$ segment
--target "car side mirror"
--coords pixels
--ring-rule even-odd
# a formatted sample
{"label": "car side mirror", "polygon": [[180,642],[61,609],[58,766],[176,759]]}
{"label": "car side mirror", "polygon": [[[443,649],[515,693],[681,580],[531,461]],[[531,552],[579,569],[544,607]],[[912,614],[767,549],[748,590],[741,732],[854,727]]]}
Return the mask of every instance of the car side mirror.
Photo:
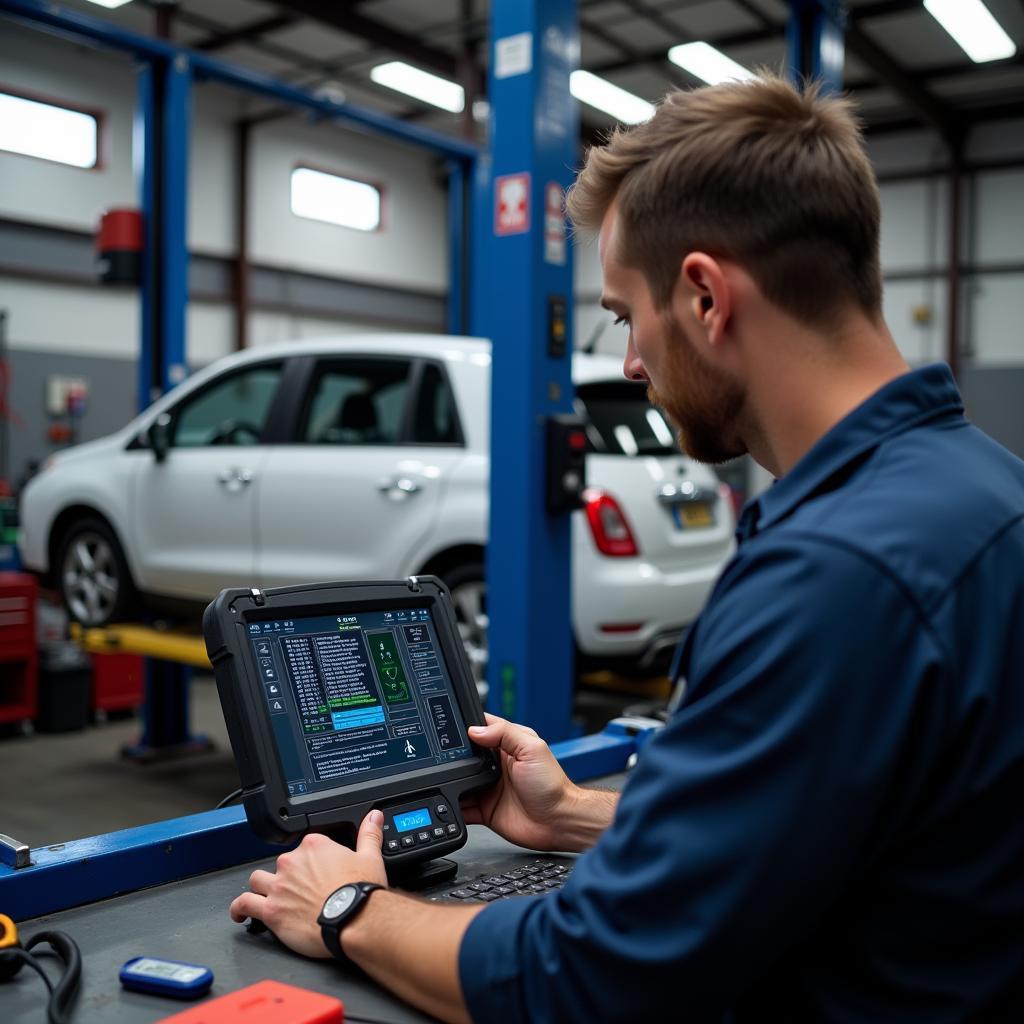
{"label": "car side mirror", "polygon": [[171,418],[169,414],[163,413],[150,425],[147,432],[149,445],[153,452],[156,462],[161,463],[166,459],[170,446],[170,430]]}

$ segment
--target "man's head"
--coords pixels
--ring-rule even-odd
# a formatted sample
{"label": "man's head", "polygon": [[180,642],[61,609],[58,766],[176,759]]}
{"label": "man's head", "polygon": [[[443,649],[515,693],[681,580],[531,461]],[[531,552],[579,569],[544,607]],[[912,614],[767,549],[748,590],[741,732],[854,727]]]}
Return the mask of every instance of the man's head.
{"label": "man's head", "polygon": [[768,76],[752,81],[670,93],[647,123],[614,132],[606,146],[593,148],[569,197],[569,212],[578,227],[600,229],[606,305],[631,324],[626,374],[652,384],[652,400],[663,406],[680,428],[683,447],[696,458],[714,463],[746,451],[739,425],[746,399],[746,380],[716,349],[754,298],[799,326],[826,333],[853,310],[873,320],[880,320],[879,201],[877,186],[848,100],[822,97],[814,87],[802,94],[780,78]]}

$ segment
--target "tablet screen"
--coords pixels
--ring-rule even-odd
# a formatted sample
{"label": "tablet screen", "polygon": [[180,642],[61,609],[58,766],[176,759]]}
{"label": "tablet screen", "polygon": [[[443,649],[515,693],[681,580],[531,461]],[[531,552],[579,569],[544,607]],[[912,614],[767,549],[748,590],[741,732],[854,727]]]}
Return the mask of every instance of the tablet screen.
{"label": "tablet screen", "polygon": [[290,795],[297,796],[398,775],[471,757],[464,719],[458,705],[429,610],[422,607],[394,610],[248,622],[249,641],[260,677],[283,775]]}

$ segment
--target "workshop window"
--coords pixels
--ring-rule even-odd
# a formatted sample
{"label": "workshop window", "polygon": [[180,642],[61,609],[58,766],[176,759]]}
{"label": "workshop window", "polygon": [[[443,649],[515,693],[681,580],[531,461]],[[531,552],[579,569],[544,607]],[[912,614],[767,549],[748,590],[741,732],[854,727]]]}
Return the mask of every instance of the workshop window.
{"label": "workshop window", "polygon": [[281,364],[262,364],[236,372],[219,380],[182,402],[174,414],[173,447],[198,447],[215,445],[234,446],[250,446],[260,443],[270,407],[278,386],[282,369]]}
{"label": "workshop window", "polygon": [[99,122],[96,116],[82,111],[6,93],[0,92],[0,149],[13,153],[44,159],[80,168],[97,167]]}
{"label": "workshop window", "polygon": [[372,445],[395,444],[400,441],[407,399],[410,367],[406,360],[366,360],[342,364],[334,363],[321,368],[316,377],[301,436],[304,443],[344,445]]}
{"label": "workshop window", "polygon": [[381,224],[381,190],[373,184],[306,167],[299,167],[293,170],[291,178],[291,209],[294,215],[368,232],[377,230]]}

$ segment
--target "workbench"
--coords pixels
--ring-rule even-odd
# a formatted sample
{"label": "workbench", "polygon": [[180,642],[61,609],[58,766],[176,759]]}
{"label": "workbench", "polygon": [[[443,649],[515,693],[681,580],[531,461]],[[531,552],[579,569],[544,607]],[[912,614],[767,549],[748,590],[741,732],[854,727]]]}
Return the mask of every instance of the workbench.
{"label": "workbench", "polygon": [[[27,936],[44,929],[65,930],[81,947],[83,958],[82,987],[71,1019],[74,1024],[149,1024],[202,1001],[192,1003],[127,991],[119,984],[118,971],[125,961],[140,955],[198,963],[211,967],[216,980],[207,1000],[267,978],[333,995],[345,1004],[345,1019],[405,1024],[430,1020],[390,995],[364,975],[329,960],[309,960],[291,952],[268,933],[253,936],[227,916],[231,900],[247,888],[249,875],[257,867],[273,869],[273,858],[237,866],[20,923],[18,931]],[[520,851],[481,826],[470,826],[467,846],[450,857],[460,864],[458,879],[467,881],[481,874],[509,870],[510,861],[530,857],[557,861],[565,858]],[[25,967],[14,979],[0,987],[0,1021],[21,1024],[46,1024],[47,992],[39,976]],[[445,883],[423,891],[425,896],[455,883]]]}
{"label": "workbench", "polygon": [[[273,867],[272,849],[251,834],[240,807],[232,807],[32,851],[32,865],[19,869],[0,864],[0,911],[14,917],[24,938],[46,929],[64,930],[80,945],[83,961],[82,985],[71,1019],[74,1024],[151,1024],[194,1004],[123,990],[118,979],[119,968],[129,959],[141,955],[202,964],[211,968],[216,979],[209,999],[268,978],[336,996],[345,1003],[345,1020],[401,1024],[429,1019],[394,998],[363,974],[329,960],[313,961],[291,953],[268,933],[256,935],[229,920],[228,905],[246,887],[252,870]],[[660,724],[646,719],[616,719],[602,732],[551,747],[572,779],[618,789],[625,777],[623,770]],[[459,864],[458,882],[500,873],[527,858],[562,860],[561,856],[531,853],[513,846],[481,826],[470,826],[467,845],[450,857]],[[40,977],[26,967],[12,980],[0,986],[0,1022],[46,1024],[47,993]],[[456,885],[450,881],[422,890],[425,897]]]}

